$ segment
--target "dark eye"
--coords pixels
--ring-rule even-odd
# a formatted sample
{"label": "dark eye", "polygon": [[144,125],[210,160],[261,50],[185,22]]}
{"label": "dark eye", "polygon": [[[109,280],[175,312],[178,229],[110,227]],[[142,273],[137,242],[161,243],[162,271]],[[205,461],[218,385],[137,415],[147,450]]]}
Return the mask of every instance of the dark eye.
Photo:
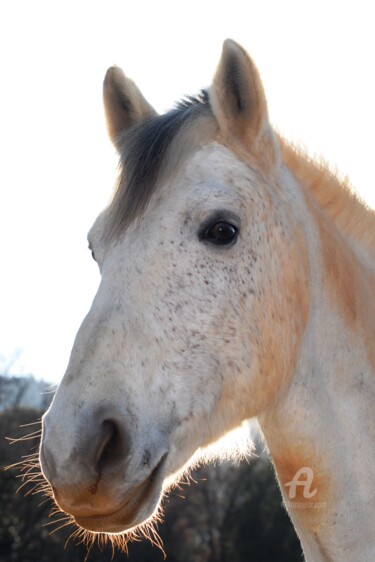
{"label": "dark eye", "polygon": [[232,224],[223,221],[219,221],[202,232],[200,239],[211,243],[217,245],[227,245],[234,242],[236,240],[238,232],[238,228]]}

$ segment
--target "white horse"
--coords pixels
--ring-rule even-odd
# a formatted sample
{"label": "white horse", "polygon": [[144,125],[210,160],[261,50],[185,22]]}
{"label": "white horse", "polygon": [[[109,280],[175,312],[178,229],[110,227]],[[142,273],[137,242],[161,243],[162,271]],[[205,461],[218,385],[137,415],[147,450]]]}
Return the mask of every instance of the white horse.
{"label": "white horse", "polygon": [[102,280],[93,304],[76,337],[69,365],[51,407],[44,418],[40,462],[58,505],[86,530],[111,534],[127,532],[154,517],[165,489],[199,448],[205,447],[247,419],[256,417],[264,434],[285,501],[309,562],[375,562],[375,280],[374,276],[375,216],[326,168],[307,159],[274,133],[268,119],[266,100],[258,72],[244,49],[227,39],[212,86],[195,98],[188,98],[167,114],[158,116],[134,84],[116,67],[109,69],[104,82],[104,98],[109,131],[121,158],[121,171],[114,197],[89,232],[89,245],[100,268]]}

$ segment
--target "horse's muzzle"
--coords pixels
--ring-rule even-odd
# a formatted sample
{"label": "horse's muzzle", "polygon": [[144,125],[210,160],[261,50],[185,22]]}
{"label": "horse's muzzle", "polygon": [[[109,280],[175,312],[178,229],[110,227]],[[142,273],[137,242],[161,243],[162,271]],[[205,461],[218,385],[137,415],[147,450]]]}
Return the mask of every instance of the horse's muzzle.
{"label": "horse's muzzle", "polygon": [[51,424],[48,413],[43,421],[43,438],[40,453],[40,461],[43,473],[53,489],[55,501],[61,509],[74,517],[78,525],[88,530],[99,532],[121,532],[140,524],[152,515],[160,500],[168,451],[165,440],[158,434],[150,435],[146,431],[134,438],[126,427],[123,416],[115,415],[113,409],[92,416],[91,423],[81,423],[79,432],[75,431],[70,443],[66,435],[61,434],[51,415]]}

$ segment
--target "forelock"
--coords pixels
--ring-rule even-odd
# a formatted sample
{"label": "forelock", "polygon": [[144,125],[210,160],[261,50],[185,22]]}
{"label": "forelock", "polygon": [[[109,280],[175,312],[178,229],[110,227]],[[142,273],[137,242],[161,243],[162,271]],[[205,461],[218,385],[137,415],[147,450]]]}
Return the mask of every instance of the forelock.
{"label": "forelock", "polygon": [[118,183],[112,200],[108,208],[105,238],[110,241],[115,238],[139,215],[144,211],[161,178],[168,177],[181,163],[192,152],[212,137],[213,126],[216,126],[210,106],[208,92],[203,89],[198,96],[188,96],[176,104],[175,108],[163,115],[151,117],[129,128],[119,140],[120,152],[120,170]]}

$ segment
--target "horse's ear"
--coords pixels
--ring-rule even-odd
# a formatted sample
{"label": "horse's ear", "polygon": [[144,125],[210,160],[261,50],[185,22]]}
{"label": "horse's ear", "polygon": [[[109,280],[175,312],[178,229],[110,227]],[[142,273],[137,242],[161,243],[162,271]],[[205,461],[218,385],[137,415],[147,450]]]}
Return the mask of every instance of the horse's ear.
{"label": "horse's ear", "polygon": [[210,101],[213,112],[218,122],[219,127],[223,134],[233,140],[239,141],[250,150],[263,149],[265,140],[269,137],[270,129],[268,118],[267,104],[261,80],[257,69],[250,57],[242,47],[232,40],[228,39],[224,42],[222,55],[210,92]]}
{"label": "horse's ear", "polygon": [[117,146],[118,140],[123,132],[132,125],[142,119],[156,114],[156,112],[143,96],[138,88],[133,81],[126,77],[123,72],[119,67],[113,66],[107,70],[104,81],[103,88],[103,95],[107,124],[109,135],[113,143]]}

